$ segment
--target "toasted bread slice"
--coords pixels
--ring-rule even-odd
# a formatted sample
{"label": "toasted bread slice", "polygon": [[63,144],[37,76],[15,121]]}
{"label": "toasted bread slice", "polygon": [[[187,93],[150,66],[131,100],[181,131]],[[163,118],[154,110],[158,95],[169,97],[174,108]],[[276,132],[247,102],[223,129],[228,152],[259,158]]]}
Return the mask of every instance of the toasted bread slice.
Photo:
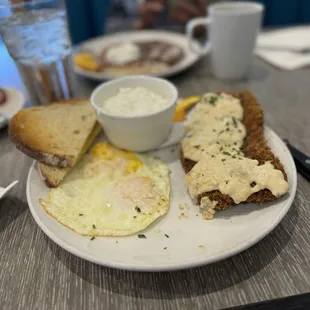
{"label": "toasted bread slice", "polygon": [[[72,169],[71,167],[63,168],[58,168],[41,163],[38,164],[41,175],[45,182],[48,187],[57,187],[60,183],[65,177]],[[101,130],[101,126],[97,123],[94,129],[90,135],[87,141],[79,154],[77,162],[79,161],[88,150],[97,137]]]}
{"label": "toasted bread slice", "polygon": [[[229,93],[233,96],[239,99],[244,110],[244,116],[242,121],[247,131],[247,135],[242,148],[242,151],[246,157],[258,160],[259,164],[263,164],[267,161],[270,161],[276,169],[280,170],[283,174],[286,181],[287,180],[287,176],[283,166],[280,161],[272,152],[268,146],[264,136],[264,120],[263,111],[253,95],[248,92],[241,92],[237,93]],[[207,196],[212,201],[218,201],[214,210],[221,210],[226,209],[229,205],[233,205],[234,201],[228,195],[224,195],[219,191],[213,191],[199,195],[197,201],[200,205],[201,198]],[[245,202],[260,203],[275,200],[277,199],[269,190],[265,189],[251,195]],[[190,171],[197,162],[184,158],[182,150],[181,151],[181,162],[186,174]]]}
{"label": "toasted bread slice", "polygon": [[58,102],[43,106],[24,109],[20,111],[14,116],[9,125],[9,134],[12,140],[22,152],[38,161],[54,167],[62,168],[71,167],[75,164],[82,149],[96,124],[96,115],[88,100],[77,100],[73,99],[71,100]]}

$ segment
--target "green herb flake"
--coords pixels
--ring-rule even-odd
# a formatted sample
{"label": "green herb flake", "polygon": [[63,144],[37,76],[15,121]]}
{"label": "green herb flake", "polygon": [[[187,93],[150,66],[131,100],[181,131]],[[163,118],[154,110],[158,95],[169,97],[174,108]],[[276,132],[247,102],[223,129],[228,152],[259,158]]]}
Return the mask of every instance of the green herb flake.
{"label": "green herb flake", "polygon": [[85,214],[80,213],[79,216],[83,216]]}
{"label": "green herb flake", "polygon": [[92,226],[95,230],[96,226],[94,223]]}
{"label": "green herb flake", "polygon": [[216,130],[214,129],[211,131],[216,132]]}
{"label": "green herb flake", "polygon": [[164,247],[164,250],[168,249],[166,248],[168,247]]}
{"label": "green herb flake", "polygon": [[214,156],[216,155],[211,155],[212,158],[216,157]]}
{"label": "green herb flake", "polygon": [[133,216],[134,219],[138,217],[137,216]]}
{"label": "green herb flake", "polygon": [[227,160],[225,159],[221,159],[222,162],[225,162]]}
{"label": "green herb flake", "polygon": [[94,235],[90,240],[91,241],[93,241],[95,239]]}
{"label": "green herb flake", "polygon": [[231,157],[234,159],[237,157],[234,155]]}
{"label": "green herb flake", "polygon": [[209,98],[208,99],[208,103],[212,105],[215,105],[215,103],[218,99],[218,97],[217,96],[213,96]]}
{"label": "green herb flake", "polygon": [[234,145],[237,145],[237,142],[234,142]]}
{"label": "green herb flake", "polygon": [[231,155],[229,152],[225,151],[223,151],[222,154],[229,156]]}
{"label": "green herb flake", "polygon": [[141,209],[137,206],[136,205],[135,209],[139,214],[141,211]]}
{"label": "green herb flake", "polygon": [[139,233],[138,238],[142,239],[146,239],[146,236],[144,234],[140,234]]}
{"label": "green herb flake", "polygon": [[233,123],[235,128],[236,126],[237,128],[238,124],[235,117],[232,117]]}
{"label": "green herb flake", "polygon": [[199,149],[200,147],[200,145],[196,145],[193,147]]}
{"label": "green herb flake", "polygon": [[228,127],[227,126],[226,131],[229,131],[231,129]]}
{"label": "green herb flake", "polygon": [[170,238],[169,235],[165,234],[166,237],[169,238]]}

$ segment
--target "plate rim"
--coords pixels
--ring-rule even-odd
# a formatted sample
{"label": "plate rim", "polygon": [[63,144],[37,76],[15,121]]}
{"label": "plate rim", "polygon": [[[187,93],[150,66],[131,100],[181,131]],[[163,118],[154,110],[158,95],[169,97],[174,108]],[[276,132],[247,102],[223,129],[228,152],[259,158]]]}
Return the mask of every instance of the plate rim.
{"label": "plate rim", "polygon": [[[18,113],[21,109],[25,108],[27,99],[24,93],[20,90],[16,88],[5,86],[2,87],[2,89],[12,93],[19,96],[20,101],[20,105],[18,107],[16,111],[16,113],[8,115],[9,114],[6,114],[8,118],[7,118],[9,122],[14,116],[14,115]],[[0,129],[4,128],[8,125],[4,123],[3,125],[0,125]]]}
{"label": "plate rim", "polygon": [[[123,36],[127,35],[134,36],[139,36],[145,34],[153,34],[166,36],[169,35],[172,37],[178,37],[181,39],[186,40],[187,38],[186,34],[176,32],[172,31],[156,30],[139,30],[139,32],[135,31],[127,31],[117,32],[113,34],[109,34],[84,41],[77,46],[77,50],[82,47],[88,44],[94,43],[92,42],[109,40],[117,36]],[[78,67],[73,64],[73,69],[75,73],[86,78],[98,81],[106,81],[130,75],[121,75],[111,73],[97,72],[92,72]],[[198,60],[200,60],[203,55],[189,51],[192,56],[192,59],[188,59],[182,66],[173,68],[165,71],[161,73],[151,73],[146,75],[157,77],[169,77],[178,74],[194,65]],[[197,40],[193,40],[196,44],[200,45]]]}
{"label": "plate rim", "polygon": [[116,262],[102,262],[102,259],[98,259],[94,255],[88,254],[72,246],[54,234],[40,219],[35,210],[35,208],[32,204],[30,197],[30,180],[31,174],[37,162],[34,160],[29,170],[27,178],[26,193],[28,205],[32,215],[37,224],[48,237],[59,246],[72,254],[90,262],[107,267],[117,269],[131,271],[154,272],[162,272],[182,270],[208,265],[234,256],[246,250],[266,237],[282,220],[288,212],[295,198],[297,189],[297,172],[295,164],[291,154],[286,145],[278,135],[268,126],[264,126],[265,130],[275,138],[285,150],[293,169],[292,182],[289,198],[285,206],[267,229],[263,231],[257,236],[244,241],[242,243],[231,250],[225,251],[206,259],[202,258],[193,262],[184,262],[176,265],[174,264],[159,265],[150,267],[151,266],[142,266]]}

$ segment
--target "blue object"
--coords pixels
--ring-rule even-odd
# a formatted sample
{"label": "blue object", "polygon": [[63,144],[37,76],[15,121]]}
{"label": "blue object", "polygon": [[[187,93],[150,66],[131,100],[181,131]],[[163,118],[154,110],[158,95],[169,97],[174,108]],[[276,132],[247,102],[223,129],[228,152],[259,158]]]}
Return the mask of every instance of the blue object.
{"label": "blue object", "polygon": [[67,12],[68,26],[71,38],[73,45],[78,44],[83,41],[102,35],[104,33],[105,25],[106,20],[110,11],[111,0],[65,0],[66,10]]}
{"label": "blue object", "polygon": [[310,1],[308,0],[302,0],[303,4],[300,8],[299,12],[302,24],[303,23],[310,23]]}

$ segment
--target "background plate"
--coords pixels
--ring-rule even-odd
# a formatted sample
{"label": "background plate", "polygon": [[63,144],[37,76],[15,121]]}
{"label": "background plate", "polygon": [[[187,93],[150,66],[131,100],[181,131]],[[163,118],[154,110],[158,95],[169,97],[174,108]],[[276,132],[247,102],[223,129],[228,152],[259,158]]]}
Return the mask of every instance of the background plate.
{"label": "background plate", "polygon": [[[4,104],[0,104],[0,114],[6,115],[8,119],[8,121],[20,110],[24,107],[25,103],[25,98],[23,94],[19,91],[15,89],[3,87],[2,89],[5,91],[6,95],[6,101]],[[6,126],[6,122],[0,122],[0,129]]]}
{"label": "background plate", "polygon": [[[179,73],[192,66],[200,57],[199,55],[194,53],[189,49],[187,37],[185,35],[172,32],[149,30],[141,31],[123,32],[96,38],[85,42],[80,45],[78,49],[83,49],[90,50],[98,54],[107,46],[124,41],[126,42],[138,40],[143,41],[158,40],[174,44],[181,47],[185,51],[184,59],[164,72],[149,75],[160,77],[167,77]],[[94,72],[87,70],[75,66],[74,69],[76,73],[85,77],[97,80],[108,80],[123,76],[120,74],[116,74],[105,72]],[[195,40],[193,44],[199,45]]]}
{"label": "background plate", "polygon": [[282,141],[272,130],[265,128],[265,135],[272,150],[279,157],[287,172],[290,188],[290,192],[279,200],[261,205],[251,204],[241,204],[221,212],[217,212],[214,219],[210,221],[203,220],[199,212],[199,208],[193,204],[188,194],[184,181],[185,175],[179,161],[179,151],[177,147],[171,147],[157,151],[153,153],[167,162],[171,171],[171,205],[168,214],[157,221],[144,232],[146,239],[140,239],[135,235],[127,237],[113,237],[97,238],[91,242],[90,237],[83,237],[68,229],[60,224],[45,212],[38,202],[39,198],[46,198],[48,190],[41,178],[35,162],[31,168],[28,176],[27,187],[27,199],[32,214],[36,222],[49,237],[60,246],[75,255],[95,263],[110,267],[129,270],[150,271],[168,271],[189,268],[212,263],[234,255],[246,249],[256,243],[268,234],[282,219],[288,211],[293,201],[296,191],[297,180],[295,164],[288,149]]}

